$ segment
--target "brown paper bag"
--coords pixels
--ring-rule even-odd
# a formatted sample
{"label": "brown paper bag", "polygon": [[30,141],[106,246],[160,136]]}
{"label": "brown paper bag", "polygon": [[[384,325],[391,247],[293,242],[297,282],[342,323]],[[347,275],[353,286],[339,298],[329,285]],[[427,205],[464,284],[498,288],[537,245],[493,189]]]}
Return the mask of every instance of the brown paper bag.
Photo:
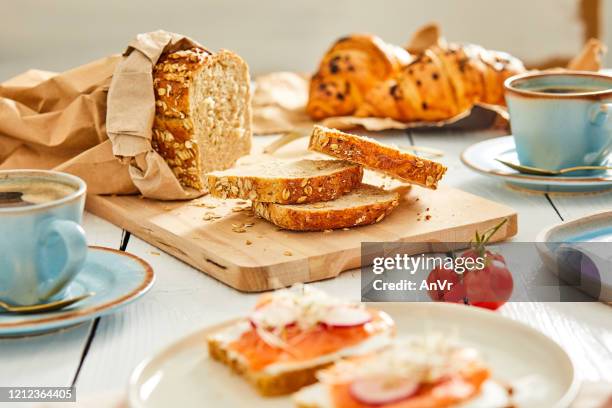
{"label": "brown paper bag", "polygon": [[139,192],[147,197],[167,200],[192,198],[202,194],[197,191],[183,188],[163,159],[151,147],[151,130],[155,113],[153,87],[152,68],[162,53],[193,47],[203,47],[187,37],[162,31],[137,35],[129,44],[123,55],[104,58],[59,74],[35,70],[30,70],[0,85],[0,169],[25,168],[54,169],[71,173],[81,177],[88,183],[88,192],[96,194],[131,194]]}

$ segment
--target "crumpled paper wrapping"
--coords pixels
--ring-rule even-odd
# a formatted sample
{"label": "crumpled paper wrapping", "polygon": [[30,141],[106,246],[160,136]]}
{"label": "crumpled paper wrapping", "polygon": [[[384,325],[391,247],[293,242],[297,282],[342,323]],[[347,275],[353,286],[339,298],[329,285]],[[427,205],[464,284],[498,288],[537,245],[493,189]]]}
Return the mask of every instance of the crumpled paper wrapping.
{"label": "crumpled paper wrapping", "polygon": [[[253,131],[257,134],[283,133],[310,128],[315,122],[307,114],[305,110],[308,98],[310,74],[286,72],[275,72],[256,78],[253,100]],[[457,129],[477,129],[495,127],[507,127],[509,116],[505,107],[485,104],[476,104],[473,108],[447,120],[431,122],[402,122],[387,118],[346,116],[326,118],[319,123],[332,128],[347,129],[362,127],[370,131],[379,131],[391,129],[425,129],[434,128]],[[599,40],[591,39],[578,56],[571,61],[567,68],[574,70],[586,70],[597,71],[602,67],[601,57],[606,48]],[[443,45],[445,41],[440,34],[440,30],[437,24],[428,24],[417,30],[405,47],[411,54],[417,54],[434,45]]]}
{"label": "crumpled paper wrapping", "polygon": [[183,188],[163,159],[151,147],[151,130],[155,113],[152,68],[162,53],[193,47],[203,47],[189,38],[162,30],[138,35],[129,44],[123,55],[110,56],[58,74],[36,70],[30,70],[0,85],[0,169],[24,168],[55,169],[77,175],[87,181],[89,194],[133,194],[139,192],[146,197],[168,200],[194,198],[202,192]]}

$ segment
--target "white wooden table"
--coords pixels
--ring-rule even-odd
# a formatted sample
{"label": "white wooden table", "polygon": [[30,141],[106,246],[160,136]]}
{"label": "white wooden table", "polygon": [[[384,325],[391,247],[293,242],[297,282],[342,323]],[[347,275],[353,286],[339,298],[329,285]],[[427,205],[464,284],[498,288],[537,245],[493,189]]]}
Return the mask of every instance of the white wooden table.
{"label": "white wooden table", "polygon": [[[197,329],[240,315],[253,304],[257,295],[240,293],[205,275],[153,247],[92,214],[85,214],[84,226],[91,244],[124,249],[148,261],[157,273],[157,281],[151,292],[142,299],[113,315],[100,318],[72,329],[31,338],[0,340],[0,386],[76,386],[78,398],[124,391],[131,371],[145,357]],[[519,232],[516,241],[532,241],[541,229],[561,221],[612,208],[612,193],[577,196],[557,196],[520,193],[509,189],[501,183],[473,173],[460,163],[459,154],[467,146],[488,137],[501,135],[493,132],[479,132],[467,134],[436,132],[389,136],[386,140],[398,144],[434,147],[446,153],[442,160],[449,168],[444,183],[514,207],[519,212]],[[612,381],[612,307],[595,303],[510,303],[500,308],[500,313],[535,327],[559,342],[575,359],[581,378],[592,381]],[[334,295],[358,299],[360,292],[359,270],[345,272],[336,279],[314,284]]]}

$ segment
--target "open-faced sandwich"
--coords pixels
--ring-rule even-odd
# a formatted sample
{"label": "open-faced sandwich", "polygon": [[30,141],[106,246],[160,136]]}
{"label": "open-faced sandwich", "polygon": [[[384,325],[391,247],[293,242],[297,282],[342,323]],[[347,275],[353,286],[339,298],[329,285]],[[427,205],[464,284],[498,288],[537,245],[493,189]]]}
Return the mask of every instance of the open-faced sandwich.
{"label": "open-faced sandwich", "polygon": [[226,364],[253,384],[261,394],[267,396],[289,394],[316,381],[315,372],[342,358],[366,355],[389,345],[395,332],[394,325],[389,316],[382,312],[366,308],[358,303],[352,303],[333,298],[308,286],[301,285],[262,296],[249,316],[214,334],[207,340],[211,357]]}
{"label": "open-faced sandwich", "polygon": [[512,406],[507,389],[491,379],[491,372],[474,349],[463,347],[441,336],[426,336],[399,340],[383,349],[368,355],[347,359],[317,373],[320,382],[304,388],[294,395],[294,400],[299,408],[447,408],[453,407],[470,408],[504,408]]}

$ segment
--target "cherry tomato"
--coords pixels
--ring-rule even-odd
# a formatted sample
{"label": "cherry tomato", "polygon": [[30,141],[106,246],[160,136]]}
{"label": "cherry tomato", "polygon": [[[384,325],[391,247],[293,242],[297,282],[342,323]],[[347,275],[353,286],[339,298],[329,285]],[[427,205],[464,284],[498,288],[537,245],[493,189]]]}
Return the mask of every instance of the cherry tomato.
{"label": "cherry tomato", "polygon": [[[512,294],[513,288],[513,278],[502,255],[486,250],[484,254],[485,267],[481,269],[472,269],[464,274],[463,283],[465,287],[466,297],[469,304],[493,310],[497,309],[508,301]],[[478,256],[475,251],[469,251],[462,256],[474,258]]]}
{"label": "cherry tomato", "polygon": [[[427,278],[428,286],[430,289],[428,292],[431,299],[437,301],[460,303],[464,303],[464,299],[466,295],[464,286],[460,275],[456,273],[453,269],[447,268],[434,268],[429,274]],[[445,289],[439,289],[439,283],[443,282],[446,281]],[[449,289],[447,289],[450,282],[452,284]],[[436,289],[432,289],[435,285]]]}

